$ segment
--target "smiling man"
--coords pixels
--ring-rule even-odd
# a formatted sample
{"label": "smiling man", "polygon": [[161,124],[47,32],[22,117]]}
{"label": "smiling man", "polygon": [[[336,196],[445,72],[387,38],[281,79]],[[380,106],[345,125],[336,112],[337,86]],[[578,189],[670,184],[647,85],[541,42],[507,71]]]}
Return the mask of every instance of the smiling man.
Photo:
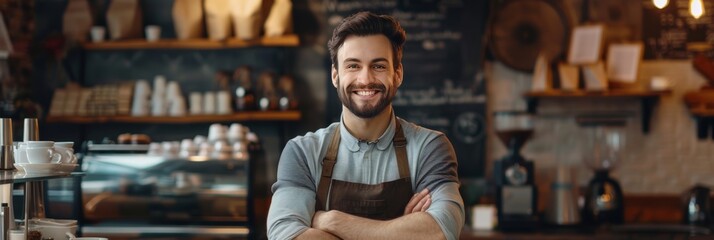
{"label": "smiling man", "polygon": [[403,80],[402,49],[407,36],[397,21],[389,16],[361,12],[344,19],[335,29],[328,44],[332,61],[331,78],[343,106],[341,121],[290,140],[285,147],[280,158],[277,181],[272,188],[274,193],[268,218],[268,235],[270,239],[457,239],[464,223],[464,207],[458,188],[457,163],[453,147],[444,134],[415,125],[395,116],[391,102]]}

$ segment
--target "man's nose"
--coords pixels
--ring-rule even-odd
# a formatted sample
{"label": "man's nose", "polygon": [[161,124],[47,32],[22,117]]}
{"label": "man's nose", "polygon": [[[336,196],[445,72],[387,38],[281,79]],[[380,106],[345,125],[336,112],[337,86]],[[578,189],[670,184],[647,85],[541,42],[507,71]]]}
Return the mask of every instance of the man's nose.
{"label": "man's nose", "polygon": [[371,72],[369,68],[367,67],[365,67],[360,70],[357,77],[357,82],[367,84],[365,83],[369,83],[373,81],[373,77]]}

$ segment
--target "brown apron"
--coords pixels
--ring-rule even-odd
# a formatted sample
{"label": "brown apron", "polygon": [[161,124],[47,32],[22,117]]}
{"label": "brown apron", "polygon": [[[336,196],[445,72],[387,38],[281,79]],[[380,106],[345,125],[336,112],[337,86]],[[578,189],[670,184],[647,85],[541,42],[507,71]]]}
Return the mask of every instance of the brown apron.
{"label": "brown apron", "polygon": [[[321,178],[318,186],[316,207],[316,211],[337,210],[361,217],[380,220],[386,220],[396,218],[403,215],[404,209],[411,198],[413,194],[406,152],[406,140],[398,120],[395,120],[396,124],[396,129],[393,144],[395,148],[396,155],[400,178],[396,180],[373,185],[342,181],[332,179],[332,172],[337,160],[337,154],[340,141],[340,129],[338,128],[333,135],[325,157],[323,163]],[[329,199],[329,206],[326,204]]]}

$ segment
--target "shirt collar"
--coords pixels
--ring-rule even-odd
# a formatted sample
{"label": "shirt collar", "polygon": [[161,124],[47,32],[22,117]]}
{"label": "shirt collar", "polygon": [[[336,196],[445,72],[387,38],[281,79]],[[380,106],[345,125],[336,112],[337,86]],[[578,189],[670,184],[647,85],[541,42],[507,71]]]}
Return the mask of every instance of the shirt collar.
{"label": "shirt collar", "polygon": [[[385,150],[389,147],[392,142],[396,127],[395,123],[396,119],[394,114],[392,113],[388,127],[382,135],[378,138],[376,143],[379,150]],[[341,144],[344,144],[350,151],[355,152],[360,151],[360,141],[349,132],[344,124],[341,117],[340,124]]]}

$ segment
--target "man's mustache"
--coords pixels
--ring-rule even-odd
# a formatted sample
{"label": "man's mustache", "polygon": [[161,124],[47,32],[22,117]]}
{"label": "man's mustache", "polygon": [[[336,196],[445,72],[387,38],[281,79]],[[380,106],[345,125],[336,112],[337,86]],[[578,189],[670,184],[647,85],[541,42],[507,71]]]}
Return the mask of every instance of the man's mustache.
{"label": "man's mustache", "polygon": [[350,92],[354,90],[355,89],[374,89],[379,90],[383,92],[386,92],[386,86],[382,84],[374,83],[371,83],[367,84],[351,84],[347,87],[347,91]]}

